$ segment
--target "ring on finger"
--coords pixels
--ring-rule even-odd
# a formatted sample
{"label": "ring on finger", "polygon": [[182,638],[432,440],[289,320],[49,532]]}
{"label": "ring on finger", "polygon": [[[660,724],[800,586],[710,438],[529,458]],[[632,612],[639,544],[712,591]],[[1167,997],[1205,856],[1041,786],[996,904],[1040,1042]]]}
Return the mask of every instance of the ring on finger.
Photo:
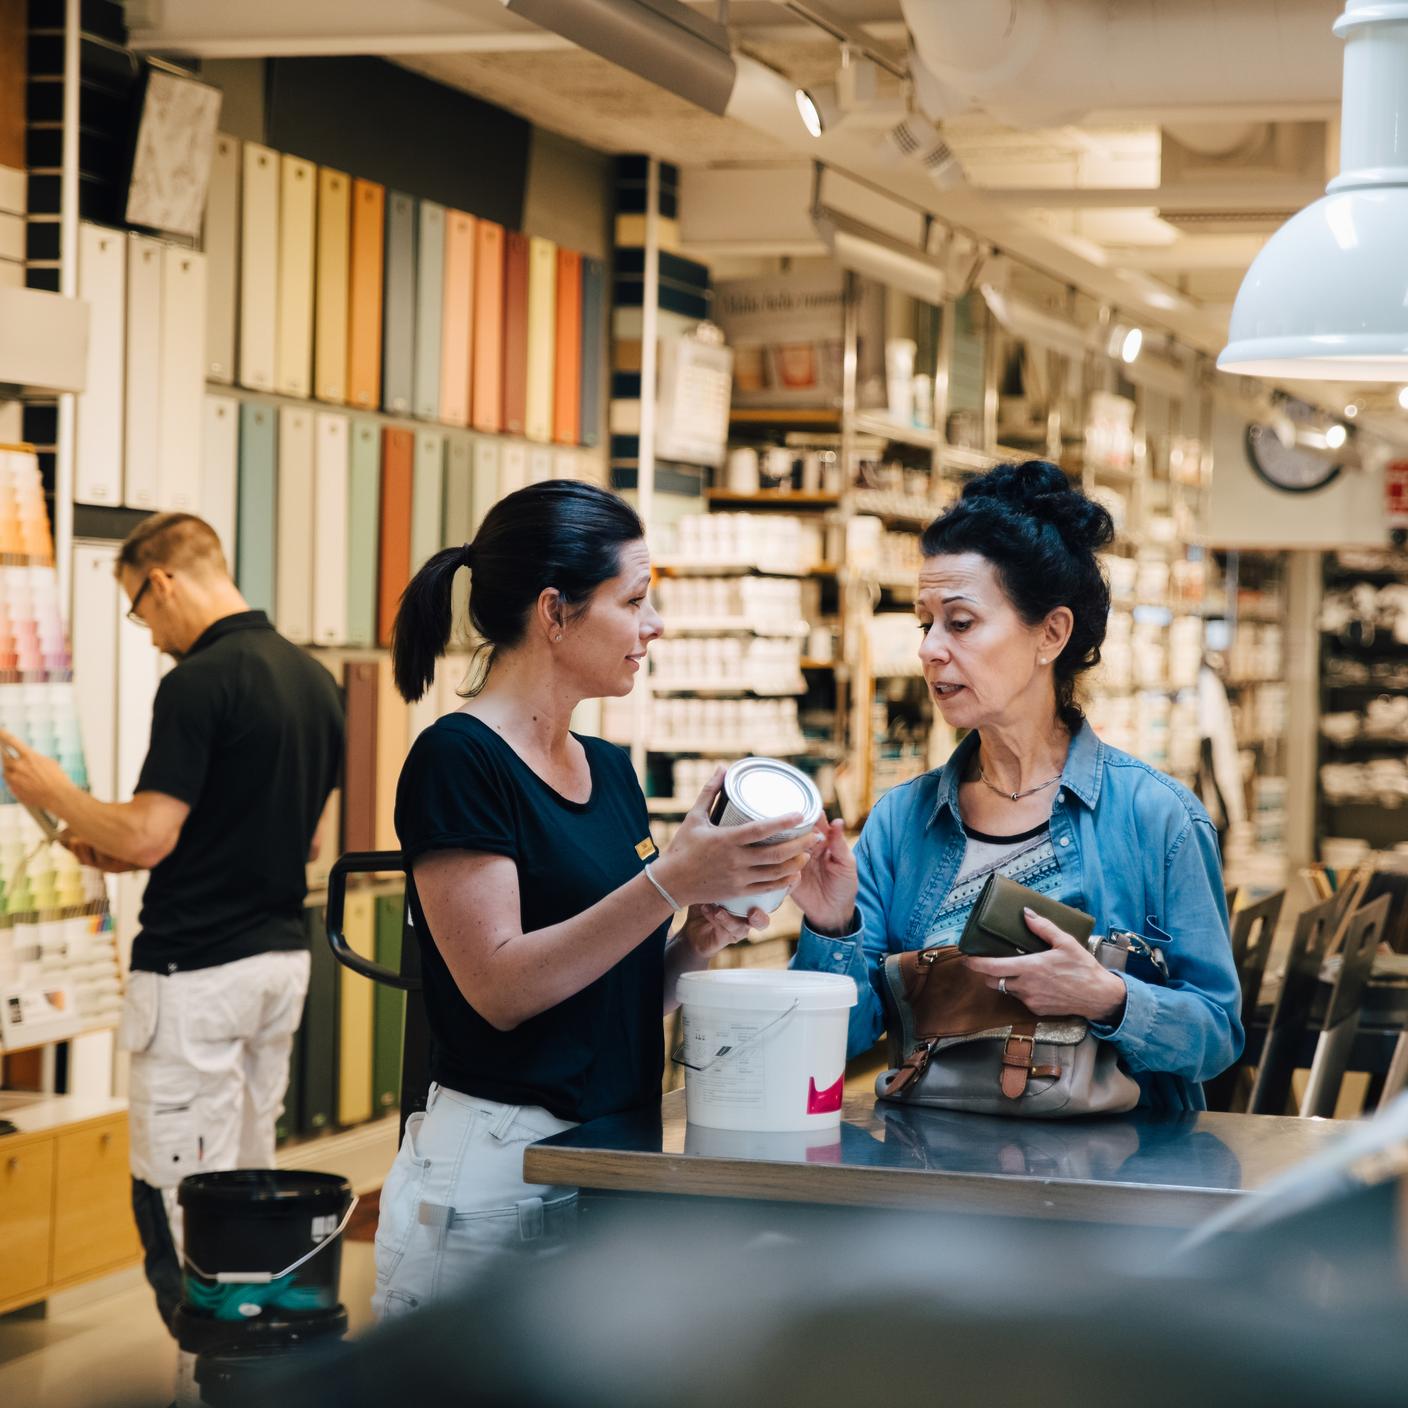
{"label": "ring on finger", "polygon": [[1000,995],[1007,995],[1007,980],[1004,976],[998,979],[997,990]]}

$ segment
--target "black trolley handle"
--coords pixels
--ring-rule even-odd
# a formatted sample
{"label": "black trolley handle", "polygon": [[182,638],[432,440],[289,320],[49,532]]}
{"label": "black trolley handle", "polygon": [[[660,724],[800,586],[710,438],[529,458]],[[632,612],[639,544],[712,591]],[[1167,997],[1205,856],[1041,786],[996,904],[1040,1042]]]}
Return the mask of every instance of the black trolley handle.
{"label": "black trolley handle", "polygon": [[417,978],[409,978],[361,956],[348,945],[343,930],[347,877],[353,874],[404,870],[403,857],[400,851],[350,852],[341,856],[329,872],[326,914],[326,933],[333,955],[342,965],[364,977],[404,991],[418,991],[422,985]]}

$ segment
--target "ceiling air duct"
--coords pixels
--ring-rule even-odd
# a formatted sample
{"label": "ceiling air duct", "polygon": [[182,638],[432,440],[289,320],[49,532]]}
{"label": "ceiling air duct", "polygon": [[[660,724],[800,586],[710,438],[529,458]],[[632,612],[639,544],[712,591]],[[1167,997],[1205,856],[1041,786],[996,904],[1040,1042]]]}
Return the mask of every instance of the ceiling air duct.
{"label": "ceiling air duct", "polygon": [[1349,0],[1333,31],[1345,41],[1341,134],[1341,174],[1330,182],[1325,196],[1293,217],[1263,247],[1242,282],[1231,317],[1228,344],[1217,361],[1221,370],[1249,375],[1332,381],[1408,381],[1408,106],[1408,3]]}
{"label": "ceiling air duct", "polygon": [[589,51],[717,115],[723,115],[735,83],[736,69],[726,28],[703,17],[679,0],[503,0],[506,10],[562,36]]}

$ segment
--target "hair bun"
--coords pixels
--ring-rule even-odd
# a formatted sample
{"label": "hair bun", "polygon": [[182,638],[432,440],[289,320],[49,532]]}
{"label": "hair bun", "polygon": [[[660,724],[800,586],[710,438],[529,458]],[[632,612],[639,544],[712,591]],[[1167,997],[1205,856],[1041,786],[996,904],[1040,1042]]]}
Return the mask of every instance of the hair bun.
{"label": "hair bun", "polygon": [[1110,514],[1103,506],[1072,486],[1065,473],[1055,464],[1042,460],[1030,460],[1025,462],[1000,465],[970,482],[963,490],[963,500],[988,499],[997,500],[1033,518],[1052,525],[1071,547],[1095,551],[1107,546],[1114,538],[1114,525]]}

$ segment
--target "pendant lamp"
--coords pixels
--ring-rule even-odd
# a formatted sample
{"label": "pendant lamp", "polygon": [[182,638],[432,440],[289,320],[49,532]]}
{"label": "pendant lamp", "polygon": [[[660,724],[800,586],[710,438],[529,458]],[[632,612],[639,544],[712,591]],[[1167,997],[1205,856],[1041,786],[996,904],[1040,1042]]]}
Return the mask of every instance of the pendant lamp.
{"label": "pendant lamp", "polygon": [[1345,42],[1342,106],[1341,173],[1329,183],[1326,195],[1281,226],[1258,255],[1241,283],[1231,317],[1228,344],[1216,362],[1220,370],[1248,375],[1329,381],[1408,382],[1408,4],[1349,0],[1333,31]]}

